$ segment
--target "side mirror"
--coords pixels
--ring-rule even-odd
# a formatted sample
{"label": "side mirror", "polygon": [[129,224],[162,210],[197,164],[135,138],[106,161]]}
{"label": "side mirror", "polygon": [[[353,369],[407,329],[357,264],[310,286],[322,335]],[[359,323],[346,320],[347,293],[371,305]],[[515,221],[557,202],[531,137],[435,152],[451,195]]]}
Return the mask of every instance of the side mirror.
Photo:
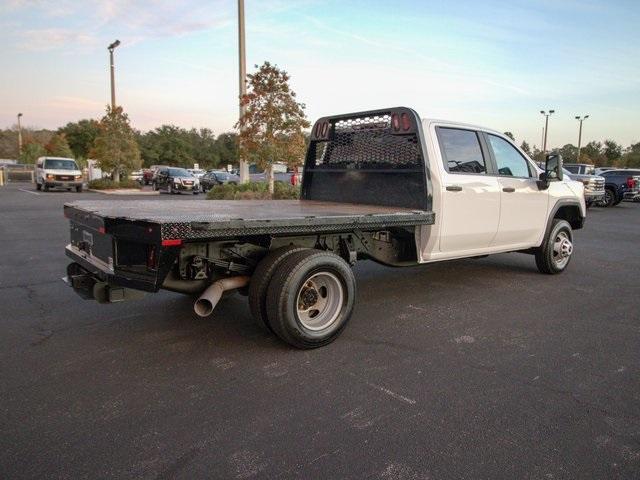
{"label": "side mirror", "polygon": [[545,170],[546,180],[549,181],[556,180],[562,181],[563,177],[563,162],[562,158],[560,154],[548,154],[546,157]]}
{"label": "side mirror", "polygon": [[547,174],[548,173],[544,172],[540,174],[539,179],[537,182],[537,187],[538,185],[539,190],[545,190],[549,188],[549,181],[547,177]]}

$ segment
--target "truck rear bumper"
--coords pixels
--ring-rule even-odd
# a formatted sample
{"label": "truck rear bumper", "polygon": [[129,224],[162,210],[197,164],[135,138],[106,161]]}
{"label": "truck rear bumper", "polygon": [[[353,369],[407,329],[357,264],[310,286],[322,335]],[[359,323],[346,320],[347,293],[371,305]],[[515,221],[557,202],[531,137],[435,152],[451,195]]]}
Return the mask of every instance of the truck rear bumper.
{"label": "truck rear bumper", "polygon": [[80,264],[73,262],[67,266],[67,275],[62,280],[68,285],[82,298],[88,300],[95,300],[101,303],[113,303],[142,298],[146,292],[134,289],[116,286],[104,281],[90,272],[84,269]]}
{"label": "truck rear bumper", "polygon": [[[101,282],[109,285],[113,287],[119,287],[150,292],[158,291],[155,285],[155,276],[151,276],[147,278],[142,278],[133,274],[130,275],[117,272],[109,265],[79,249],[69,243],[64,250],[66,254],[74,263],[78,265],[97,282]],[[67,276],[69,277],[69,271]]]}

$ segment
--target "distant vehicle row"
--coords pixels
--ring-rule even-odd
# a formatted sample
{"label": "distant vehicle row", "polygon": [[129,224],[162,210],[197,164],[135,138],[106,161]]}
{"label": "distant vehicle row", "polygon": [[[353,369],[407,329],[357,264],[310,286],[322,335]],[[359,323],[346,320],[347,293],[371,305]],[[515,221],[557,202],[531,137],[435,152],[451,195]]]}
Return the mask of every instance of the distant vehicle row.
{"label": "distant vehicle row", "polygon": [[588,164],[566,164],[565,167],[571,177],[575,180],[582,181],[585,186],[585,197],[588,206],[590,198],[592,204],[600,204],[607,207],[616,206],[624,200],[635,201],[640,201],[640,169],[619,169],[612,167],[606,167],[596,168],[592,165]]}

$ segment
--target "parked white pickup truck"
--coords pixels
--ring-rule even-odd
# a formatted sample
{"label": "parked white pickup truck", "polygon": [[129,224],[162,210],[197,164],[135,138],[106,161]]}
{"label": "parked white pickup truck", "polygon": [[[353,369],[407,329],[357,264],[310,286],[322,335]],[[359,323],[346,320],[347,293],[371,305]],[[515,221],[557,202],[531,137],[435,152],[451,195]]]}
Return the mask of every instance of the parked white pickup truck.
{"label": "parked white pickup truck", "polygon": [[65,252],[74,261],[68,267],[66,280],[82,297],[105,302],[122,301],[162,289],[198,295],[194,308],[198,315],[209,316],[225,291],[238,288],[248,295],[253,316],[283,340],[298,348],[315,348],[333,341],[346,326],[355,303],[356,287],[351,267],[357,260],[370,259],[386,265],[404,266],[505,252],[533,253],[539,271],[549,274],[561,273],[568,265],[573,251],[573,230],[582,228],[586,212],[583,184],[563,177],[561,156],[549,155],[544,172],[504,135],[482,127],[436,120],[421,120],[415,111],[402,107],[321,118],[314,124],[305,163],[301,201],[79,201],[65,206],[65,214],[71,221],[71,241]]}

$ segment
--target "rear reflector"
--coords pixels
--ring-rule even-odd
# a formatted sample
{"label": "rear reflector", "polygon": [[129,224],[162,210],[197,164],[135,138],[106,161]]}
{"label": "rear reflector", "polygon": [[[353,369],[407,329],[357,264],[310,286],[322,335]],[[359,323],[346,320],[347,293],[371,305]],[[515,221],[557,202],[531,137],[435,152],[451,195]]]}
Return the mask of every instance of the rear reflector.
{"label": "rear reflector", "polygon": [[106,233],[105,227],[99,227],[98,229],[99,233],[104,234]]}
{"label": "rear reflector", "polygon": [[156,259],[156,247],[153,243],[147,247],[147,268],[152,269],[152,270],[156,269],[157,264]]}
{"label": "rear reflector", "polygon": [[165,239],[161,241],[161,245],[166,247],[173,246],[178,246],[182,245],[182,240],[180,239]]}

